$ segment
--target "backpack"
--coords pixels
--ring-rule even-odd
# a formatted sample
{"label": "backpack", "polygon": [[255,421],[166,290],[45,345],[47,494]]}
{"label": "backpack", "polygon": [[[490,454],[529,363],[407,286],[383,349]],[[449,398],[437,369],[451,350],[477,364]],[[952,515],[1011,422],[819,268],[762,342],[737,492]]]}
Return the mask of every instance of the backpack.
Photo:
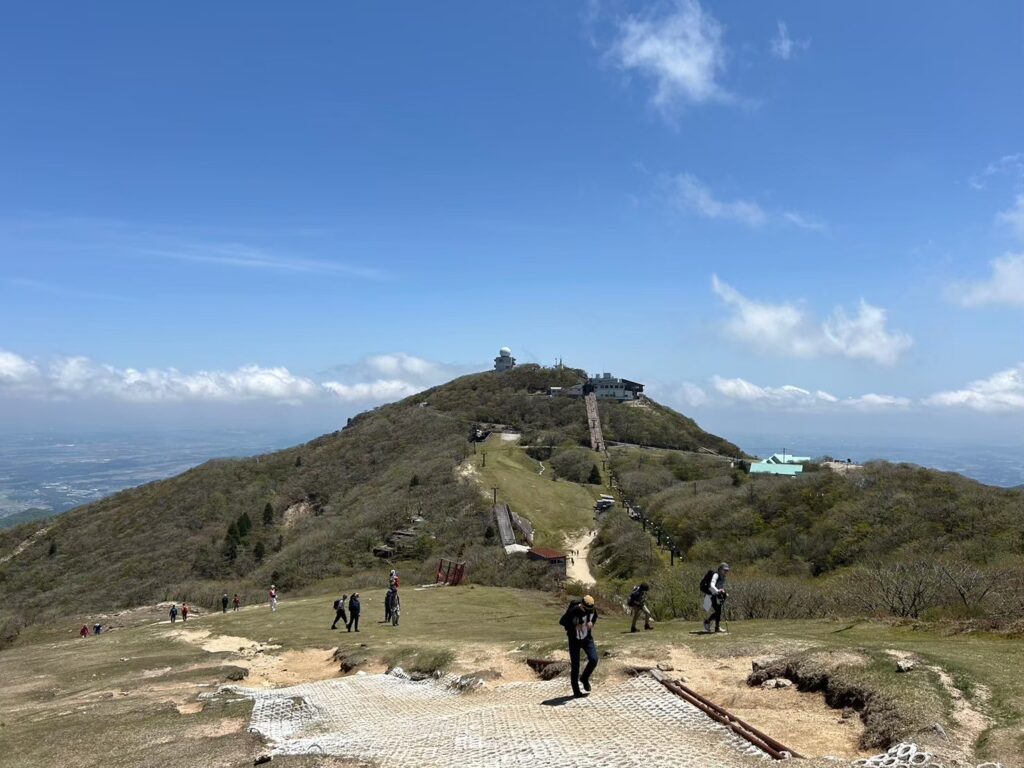
{"label": "backpack", "polygon": [[627,605],[631,607],[636,607],[641,604],[642,594],[640,586],[634,587],[627,600]]}
{"label": "backpack", "polygon": [[336,611],[343,607],[341,599],[336,599],[333,604],[333,606]]}
{"label": "backpack", "polygon": [[712,579],[715,574],[715,570],[709,570],[700,581],[699,587],[701,594],[710,595],[710,588]]}

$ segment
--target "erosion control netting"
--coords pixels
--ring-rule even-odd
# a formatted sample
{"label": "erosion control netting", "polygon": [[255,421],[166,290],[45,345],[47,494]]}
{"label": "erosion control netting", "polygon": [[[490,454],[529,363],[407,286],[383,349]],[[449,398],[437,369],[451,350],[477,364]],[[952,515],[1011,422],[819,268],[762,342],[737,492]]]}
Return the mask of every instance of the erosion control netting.
{"label": "erosion control netting", "polygon": [[[887,752],[868,758],[857,760],[852,764],[857,768],[944,768],[943,763],[930,753],[919,749],[915,743],[900,743],[890,748]],[[1001,763],[981,763],[977,768],[1002,768]]]}
{"label": "erosion control netting", "polygon": [[496,685],[463,692],[452,677],[413,682],[398,674],[358,675],[273,690],[257,690],[233,686],[228,689],[255,700],[250,729],[269,739],[275,754],[324,754],[375,761],[394,768],[422,768],[426,766],[557,766],[561,768],[615,768],[665,766],[676,768],[764,768],[767,756],[672,693],[651,677],[641,676],[596,691],[588,698],[545,706],[543,702],[561,698],[568,688],[564,680]]}

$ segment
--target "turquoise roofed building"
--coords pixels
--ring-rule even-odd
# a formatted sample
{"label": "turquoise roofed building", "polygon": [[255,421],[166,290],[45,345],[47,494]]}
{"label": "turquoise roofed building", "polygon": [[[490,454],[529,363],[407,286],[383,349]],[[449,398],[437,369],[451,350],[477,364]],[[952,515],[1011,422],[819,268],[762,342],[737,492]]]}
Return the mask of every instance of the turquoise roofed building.
{"label": "turquoise roofed building", "polygon": [[765,459],[751,463],[750,474],[766,474],[788,476],[795,476],[803,472],[803,464],[811,461],[811,457],[801,456],[794,456],[784,452],[780,454],[775,454]]}

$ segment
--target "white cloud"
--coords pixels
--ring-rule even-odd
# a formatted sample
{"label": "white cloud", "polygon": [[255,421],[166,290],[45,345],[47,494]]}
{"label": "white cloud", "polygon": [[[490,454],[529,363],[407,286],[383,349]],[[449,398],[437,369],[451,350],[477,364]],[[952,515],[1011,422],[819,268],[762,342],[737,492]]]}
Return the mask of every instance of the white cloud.
{"label": "white cloud", "polygon": [[822,231],[826,228],[823,221],[807,214],[795,211],[767,212],[757,201],[742,199],[724,200],[716,196],[709,186],[691,173],[683,173],[662,179],[668,201],[682,212],[694,214],[703,218],[735,221],[755,229],[771,222],[792,225],[811,231]]}
{"label": "white cloud", "polygon": [[961,389],[936,393],[923,401],[927,405],[950,407],[964,407],[985,412],[1017,411],[1024,410],[1024,362],[1016,366],[997,373],[988,378],[971,382]]}
{"label": "white cloud", "polygon": [[722,40],[723,27],[694,0],[677,0],[664,15],[629,16],[619,24],[618,38],[609,52],[623,69],[639,71],[655,81],[653,103],[664,111],[687,104],[699,104],[716,101],[727,101],[731,98],[718,81],[725,69],[726,55]]}
{"label": "white cloud", "polygon": [[150,369],[121,368],[96,362],[84,357],[70,357],[56,361],[48,371],[49,393],[61,397],[103,397],[132,402],[183,402],[269,400],[296,404],[321,396],[322,390],[316,382],[293,374],[284,367],[265,368],[255,365],[243,366],[233,371],[201,371],[194,373],[184,373],[174,368]]}
{"label": "white cloud", "polygon": [[1011,176],[1024,177],[1024,152],[1006,155],[991,163],[982,171],[969,179],[968,183],[972,188],[980,190],[985,188],[989,179],[994,176],[1006,175]]}
{"label": "white cloud", "polygon": [[302,273],[348,275],[370,279],[379,278],[379,272],[375,269],[353,266],[345,263],[319,260],[275,254],[262,249],[235,243],[191,243],[169,248],[139,248],[141,253],[162,258],[240,268]]}
{"label": "white cloud", "polygon": [[810,46],[810,41],[794,41],[789,35],[787,26],[783,21],[778,21],[776,34],[771,41],[770,47],[772,55],[779,59],[786,61],[792,59],[797,51],[801,50],[805,50]]}
{"label": "white cloud", "polygon": [[755,202],[743,200],[725,201],[716,198],[708,187],[691,174],[680,174],[671,180],[672,201],[681,209],[695,213],[705,218],[733,220],[752,227],[760,227],[768,221],[768,214]]}
{"label": "white cloud", "polygon": [[1008,210],[997,213],[997,220],[1002,223],[1008,226],[1015,235],[1024,242],[1024,194],[1018,194],[1015,199],[1014,203]]}
{"label": "white cloud", "polygon": [[1015,254],[1007,254],[991,262],[991,275],[984,280],[953,285],[950,291],[957,301],[965,306],[972,306],[992,304],[1004,304],[1024,306],[1024,252]]}
{"label": "white cloud", "polygon": [[123,368],[95,361],[83,356],[60,357],[44,368],[13,353],[0,350],[0,393],[58,400],[102,399],[140,403],[269,401],[296,405],[306,403],[340,400],[347,402],[385,402],[407,397],[450,378],[455,368],[402,353],[373,356],[353,365],[336,367],[333,372],[344,374],[323,382],[295,374],[284,367],[242,366],[234,370],[183,372],[175,368]]}
{"label": "white cloud", "polygon": [[698,407],[704,404],[708,401],[708,396],[704,389],[697,385],[691,382],[684,382],[678,389],[676,395],[676,399],[685,405],[692,407]]}
{"label": "white cloud", "polygon": [[388,380],[380,379],[372,382],[362,382],[354,384],[345,384],[334,381],[325,382],[322,386],[343,401],[374,401],[383,402],[401,399],[422,391],[423,387],[402,380],[394,379]]}
{"label": "white cloud", "polygon": [[711,383],[717,393],[730,401],[792,409],[811,409],[824,410],[851,409],[866,411],[901,409],[909,407],[911,402],[908,398],[870,393],[856,397],[842,399],[822,390],[813,391],[793,385],[774,387],[758,385],[742,378],[726,378],[714,376]]}
{"label": "white cloud", "polygon": [[824,231],[827,225],[822,220],[804,213],[793,211],[787,211],[782,213],[782,218],[786,221],[800,228],[813,231]]}
{"label": "white cloud", "polygon": [[910,336],[902,332],[888,330],[885,310],[861,300],[857,314],[850,318],[842,307],[837,307],[829,318],[819,323],[804,310],[790,303],[773,304],[752,300],[713,275],[712,289],[733,313],[724,326],[727,334],[764,352],[796,357],[815,357],[825,355],[838,355],[854,359],[863,359],[887,365],[893,364],[913,343]]}
{"label": "white cloud", "polygon": [[19,388],[32,383],[40,374],[39,370],[35,364],[16,354],[0,349],[0,390],[8,388]]}

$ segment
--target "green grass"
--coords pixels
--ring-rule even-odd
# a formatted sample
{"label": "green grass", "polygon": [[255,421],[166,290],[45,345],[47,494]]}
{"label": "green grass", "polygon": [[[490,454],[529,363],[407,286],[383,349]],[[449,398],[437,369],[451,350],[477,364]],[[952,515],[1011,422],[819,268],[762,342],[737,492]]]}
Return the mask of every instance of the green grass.
{"label": "green grass", "polygon": [[[181,738],[229,718],[247,717],[249,704],[210,703],[200,714],[179,714],[168,697],[188,701],[224,682],[223,667],[234,662],[231,654],[212,654],[173,637],[185,627],[146,623],[85,640],[77,639],[69,626],[38,628],[0,655],[0,676],[4,681],[5,704],[0,735],[8,749],[0,756],[0,766],[99,765],[111,766],[211,764],[229,754],[240,765],[259,747],[242,732],[189,741],[197,744],[187,759],[173,752],[163,739]],[[596,637],[602,653],[664,659],[671,647],[686,646],[707,657],[758,655],[771,651],[803,649],[850,650],[868,656],[870,664],[855,671],[866,685],[895,697],[922,722],[948,722],[949,702],[934,676],[922,670],[899,676],[887,649],[910,651],[949,671],[958,685],[981,703],[981,685],[991,693],[983,709],[996,722],[979,742],[978,758],[1007,758],[1021,749],[1019,728],[1024,707],[1024,680],[1012,671],[1024,666],[1024,643],[992,635],[948,635],[872,622],[730,622],[728,636],[696,635],[697,623],[677,621],[659,623],[654,632],[630,634],[627,616],[608,612],[597,625]],[[467,645],[492,645],[495,654],[514,654],[513,658],[545,656],[564,647],[564,634],[557,622],[565,601],[542,592],[470,586],[450,589],[418,589],[403,587],[401,627],[382,624],[384,590],[364,591],[360,634],[330,630],[333,594],[294,598],[284,593],[277,613],[256,605],[235,613],[203,615],[186,627],[282,646],[282,651],[336,647],[353,655],[427,672],[444,667],[463,673],[451,656]],[[167,687],[168,693],[146,694],[149,687]],[[82,747],[103,744],[104,750]]]}
{"label": "green grass", "polygon": [[[469,459],[478,472],[482,486],[488,491],[494,487],[498,487],[498,501],[508,503],[514,512],[529,519],[536,529],[536,545],[559,548],[563,546],[565,534],[591,527],[593,521],[593,506],[598,497],[608,489],[603,486],[582,485],[562,480],[551,481],[551,469],[546,461],[544,474],[539,474],[540,465],[515,444],[502,442],[499,436],[493,435]],[[600,468],[601,456],[593,452],[594,463]]]}

